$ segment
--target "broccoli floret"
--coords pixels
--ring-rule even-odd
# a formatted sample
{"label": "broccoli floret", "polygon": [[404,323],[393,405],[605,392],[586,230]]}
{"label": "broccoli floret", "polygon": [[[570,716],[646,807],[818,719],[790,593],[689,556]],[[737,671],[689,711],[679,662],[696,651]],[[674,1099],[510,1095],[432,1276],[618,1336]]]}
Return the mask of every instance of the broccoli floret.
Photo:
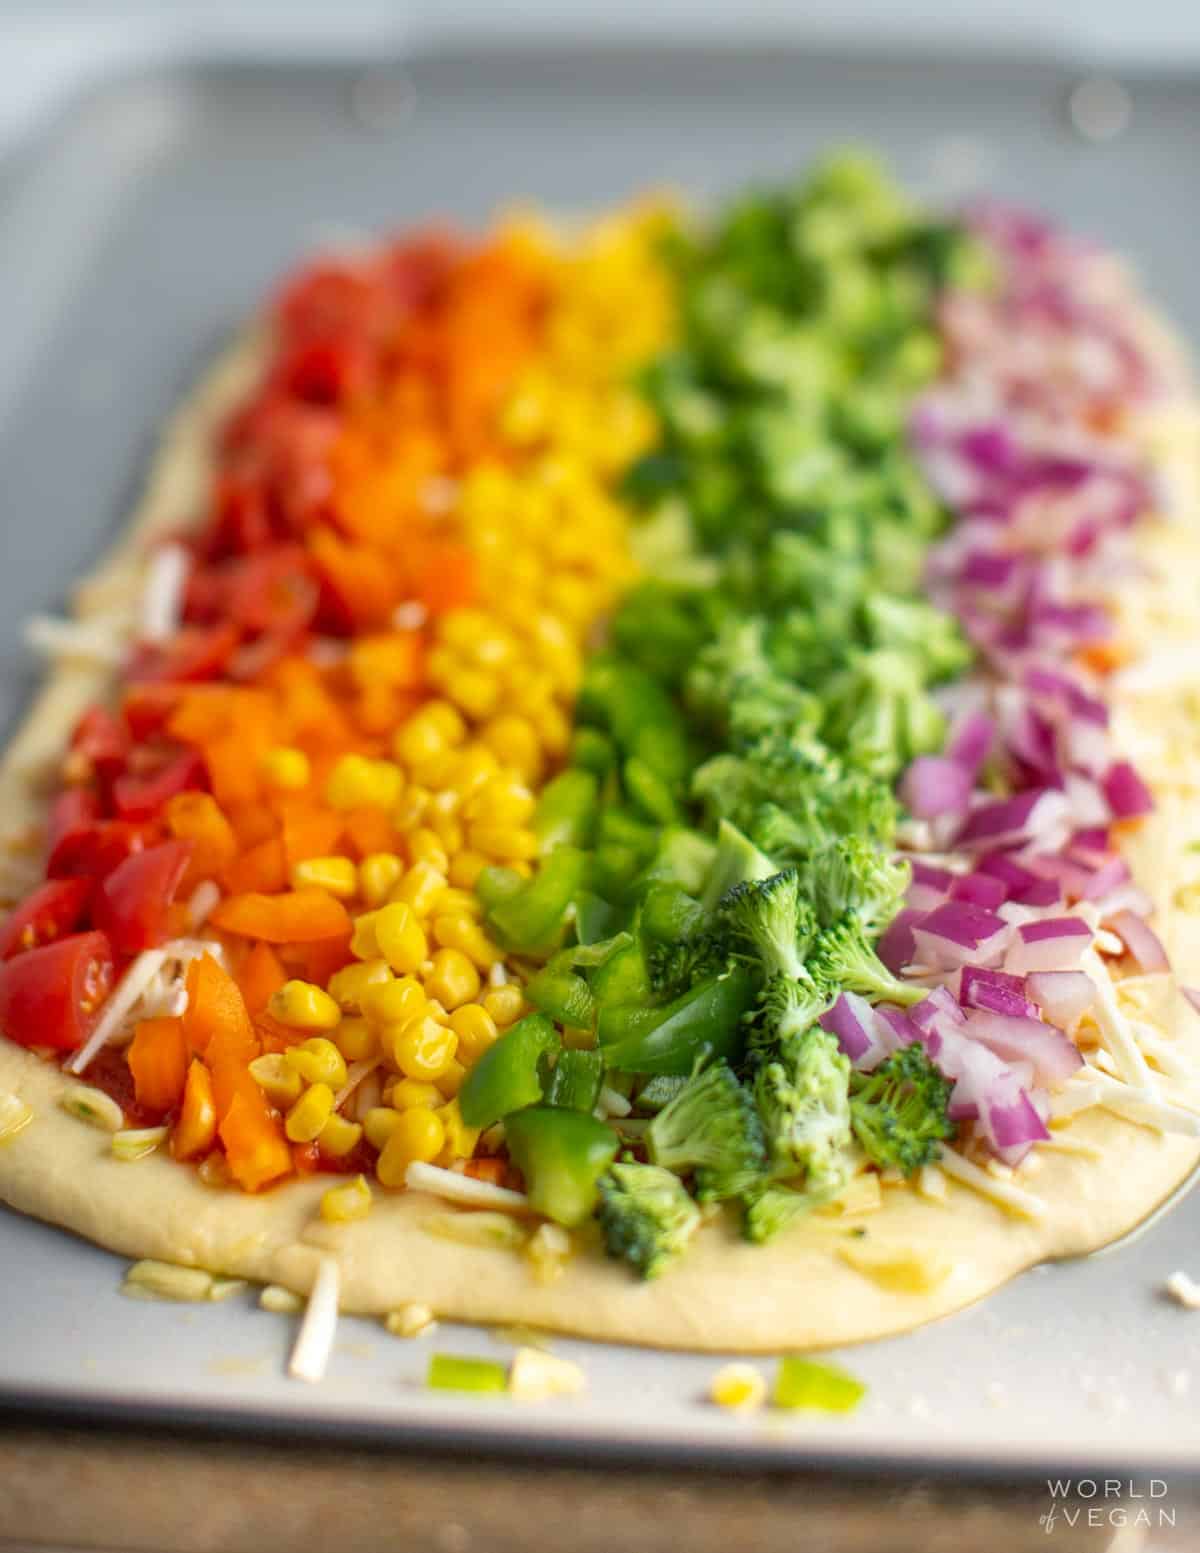
{"label": "broccoli floret", "polygon": [[659,1166],[629,1162],[614,1164],[600,1179],[597,1215],[609,1255],[624,1260],[645,1279],[657,1278],[686,1248],[701,1219],[700,1210],[676,1174]]}
{"label": "broccoli floret", "polygon": [[646,1134],[650,1162],[676,1172],[694,1171],[699,1201],[722,1201],[742,1194],[765,1173],[766,1151],[762,1126],[754,1101],[726,1063],[720,1062],[694,1075],[683,1088],[653,1119]]}
{"label": "broccoli floret", "polygon": [[939,1142],[953,1136],[956,1128],[946,1114],[952,1085],[933,1064],[921,1044],[915,1042],[893,1053],[870,1074],[854,1074],[851,1080],[850,1107],[852,1130],[868,1157],[881,1167],[894,1166],[908,1176],[939,1154]]}
{"label": "broccoli floret", "polygon": [[863,603],[863,616],[866,633],[872,647],[904,651],[920,663],[925,683],[935,683],[961,674],[970,663],[971,651],[954,617],[921,599],[903,598],[880,592],[871,594]]}
{"label": "broccoli floret", "polygon": [[762,1244],[768,1242],[797,1219],[829,1200],[830,1193],[813,1194],[782,1185],[768,1185],[744,1198],[742,1229],[744,1237],[753,1243]]}
{"label": "broccoli floret", "polygon": [[744,883],[728,893],[721,904],[721,916],[728,925],[735,943],[748,951],[762,967],[767,978],[779,976],[794,980],[804,974],[805,959],[818,930],[816,914],[811,905],[801,897],[801,877],[796,869],[788,869],[761,881]]}
{"label": "broccoli floret", "polygon": [[826,714],[822,735],[857,768],[881,780],[892,780],[915,756],[940,748],[945,730],[944,716],[926,691],[920,662],[914,654],[894,649],[851,650],[846,667],[832,678],[825,697]]}
{"label": "broccoli floret", "polygon": [[669,943],[653,942],[646,946],[646,961],[652,989],[658,999],[669,1001],[699,982],[724,971],[730,961],[724,935],[716,931],[705,930],[690,937]]}
{"label": "broccoli floret", "polygon": [[718,826],[716,855],[700,898],[700,904],[707,910],[712,910],[727,892],[743,882],[765,879],[778,871],[775,862],[761,851],[733,824],[723,819]]}
{"label": "broccoli floret", "polygon": [[756,1100],[766,1136],[771,1173],[777,1180],[789,1181],[799,1177],[805,1193],[814,1198],[836,1195],[848,1179],[850,1168],[851,1119],[848,1093],[850,1064],[834,1037],[815,1024],[797,1034],[790,1034],[780,1042],[777,1059],[762,1066],[755,1080]]}
{"label": "broccoli floret", "polygon": [[875,937],[889,924],[901,906],[911,878],[911,869],[908,863],[885,852],[861,835],[850,834],[842,837],[806,859],[800,870],[801,890],[813,904],[821,927],[830,927],[846,914],[853,914],[862,924],[868,936]]}
{"label": "broccoli floret", "polygon": [[761,992],[758,1007],[747,1039],[747,1064],[750,1071],[755,1071],[766,1063],[776,1059],[785,1043],[791,1038],[801,1034],[827,1010],[836,998],[838,989],[815,977],[806,966],[797,979],[779,975],[768,981]]}
{"label": "broccoli floret", "polygon": [[730,701],[737,687],[770,677],[773,672],[766,656],[764,645],[765,621],[758,616],[736,617],[725,624],[714,639],[701,648],[687,674],[685,682],[685,701],[694,715],[710,726],[720,728],[724,725]]}
{"label": "broccoli floret", "polygon": [[818,697],[776,673],[737,683],[732,689],[727,718],[729,738],[735,749],[750,748],[766,735],[784,728],[789,737],[806,740],[815,738],[823,716],[823,707]]}
{"label": "broccoli floret", "polygon": [[906,1006],[920,1001],[927,993],[927,989],[897,978],[881,962],[870,943],[862,922],[852,914],[848,914],[820,935],[810,961],[810,969],[815,976],[876,1001],[889,1001]]}

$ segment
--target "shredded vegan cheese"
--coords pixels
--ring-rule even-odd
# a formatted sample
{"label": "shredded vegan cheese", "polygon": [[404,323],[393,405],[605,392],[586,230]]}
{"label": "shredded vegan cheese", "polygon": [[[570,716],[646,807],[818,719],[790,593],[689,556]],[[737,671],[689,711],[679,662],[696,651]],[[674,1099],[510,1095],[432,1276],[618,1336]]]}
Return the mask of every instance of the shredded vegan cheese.
{"label": "shredded vegan cheese", "polygon": [[318,1384],[324,1377],[332,1351],[339,1314],[340,1266],[332,1256],[322,1256],[307,1304],[303,1321],[289,1362],[288,1373],[295,1378]]}

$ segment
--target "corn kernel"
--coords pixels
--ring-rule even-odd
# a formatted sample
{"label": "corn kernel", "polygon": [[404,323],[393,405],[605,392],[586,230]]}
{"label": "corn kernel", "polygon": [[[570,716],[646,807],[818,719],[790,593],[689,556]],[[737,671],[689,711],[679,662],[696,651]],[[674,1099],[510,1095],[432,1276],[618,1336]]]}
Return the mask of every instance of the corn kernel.
{"label": "corn kernel", "polygon": [[397,804],[403,788],[404,776],[400,767],[389,761],[372,760],[360,755],[348,754],[339,760],[330,774],[325,793],[326,802],[335,809],[346,810],[367,806],[390,807]]}
{"label": "corn kernel", "polygon": [[497,1023],[480,1003],[468,1002],[455,1010],[450,1017],[450,1027],[455,1033],[458,1039],[457,1057],[469,1066],[473,1065],[498,1037]]}
{"label": "corn kernel", "polygon": [[481,720],[487,717],[495,710],[500,694],[500,684],[495,675],[484,670],[461,667],[457,667],[447,676],[444,688],[447,696],[463,710],[472,720]]}
{"label": "corn kernel", "polygon": [[766,1380],[759,1368],[747,1363],[735,1362],[726,1365],[716,1372],[710,1385],[710,1397],[713,1403],[726,1410],[742,1412],[750,1411],[760,1406],[766,1398],[767,1388]]}
{"label": "corn kernel", "polygon": [[392,826],[398,833],[405,834],[420,824],[432,796],[426,787],[419,785],[409,786],[393,809],[391,817]]}
{"label": "corn kernel", "polygon": [[535,801],[533,794],[521,783],[500,776],[490,780],[471,796],[463,810],[468,821],[498,825],[524,825],[534,813]]}
{"label": "corn kernel", "polygon": [[386,1144],[399,1118],[399,1112],[387,1106],[370,1107],[363,1120],[364,1130],[369,1143],[375,1148],[381,1150]]}
{"label": "corn kernel", "polygon": [[449,858],[462,849],[464,841],[464,831],[462,823],[451,813],[441,812],[435,809],[427,815],[427,827],[433,831],[441,845],[446,856],[446,872],[449,866]]}
{"label": "corn kernel", "polygon": [[448,701],[436,699],[425,703],[421,709],[421,716],[439,731],[445,744],[452,746],[460,744],[466,736],[466,725],[459,711]]}
{"label": "corn kernel", "polygon": [[515,769],[525,782],[536,782],[543,769],[543,759],[540,744],[533,726],[527,719],[511,713],[506,713],[493,718],[482,730],[482,738],[503,765]]}
{"label": "corn kernel", "polygon": [[455,1057],[457,1042],[454,1032],[428,1015],[421,1015],[399,1029],[391,1047],[396,1066],[406,1077],[426,1081],[436,1081],[446,1070]]}
{"label": "corn kernel", "polygon": [[446,887],[446,875],[429,862],[417,861],[409,868],[391,894],[392,901],[401,901],[411,906],[418,916],[424,917],[430,911],[433,902]]}
{"label": "corn kernel", "polygon": [[392,982],[393,974],[386,961],[381,956],[347,965],[333,974],[329,981],[327,990],[345,1012],[352,1013],[361,1012],[367,989]]}
{"label": "corn kernel", "polygon": [[447,1167],[458,1159],[468,1159],[472,1157],[478,1144],[480,1133],[479,1129],[468,1127],[462,1118],[457,1099],[452,1097],[443,1107],[433,1114],[442,1122],[444,1141],[437,1162]]}
{"label": "corn kernel", "polygon": [[450,913],[434,917],[433,928],[434,939],[444,948],[458,949],[480,970],[488,970],[503,959],[502,952],[489,940],[477,921],[461,913]]}
{"label": "corn kernel", "polygon": [[453,789],[463,798],[467,798],[497,773],[499,766],[496,755],[487,745],[475,742],[465,747],[459,755],[452,777]]}
{"label": "corn kernel", "polygon": [[364,1176],[360,1174],[351,1182],[343,1186],[330,1188],[322,1196],[320,1210],[322,1219],[334,1223],[351,1222],[365,1218],[369,1214],[373,1200],[370,1187]]}
{"label": "corn kernel", "polygon": [[444,1008],[451,1011],[476,998],[480,989],[480,978],[477,968],[462,951],[454,948],[440,948],[433,957],[433,968],[423,981],[427,996],[440,1002]]}
{"label": "corn kernel", "polygon": [[341,1010],[337,1002],[326,991],[315,984],[293,979],[288,981],[272,995],[267,1008],[270,1015],[282,1023],[298,1029],[328,1030],[334,1028],[341,1018]]}
{"label": "corn kernel", "polygon": [[464,848],[456,853],[454,857],[450,859],[449,878],[451,884],[463,890],[473,890],[479,875],[488,864],[488,860],[480,853]]}
{"label": "corn kernel", "polygon": [[445,1139],[444,1124],[437,1113],[424,1107],[417,1107],[401,1112],[392,1112],[396,1119],[376,1165],[377,1177],[387,1187],[403,1187],[407,1166],[418,1161],[429,1164],[441,1153]]}
{"label": "corn kernel", "polygon": [[492,824],[477,822],[468,827],[467,837],[470,847],[492,858],[508,860],[531,860],[537,857],[539,848],[537,838],[531,830],[519,826]]}
{"label": "corn kernel", "polygon": [[551,756],[561,756],[568,749],[571,733],[571,725],[563,710],[555,704],[547,704],[537,709],[531,717],[542,745]]}
{"label": "corn kernel", "polygon": [[423,861],[428,863],[445,877],[449,866],[448,855],[437,832],[428,826],[423,826],[413,831],[408,838],[407,845],[410,858],[413,864]]}
{"label": "corn kernel", "polygon": [[303,1081],[299,1072],[285,1062],[282,1053],[266,1053],[252,1060],[249,1065],[249,1072],[271,1103],[281,1108],[288,1107],[298,1099],[303,1088]]}
{"label": "corn kernel", "polygon": [[285,1063],[302,1077],[309,1084],[324,1085],[336,1090],[346,1083],[347,1077],[346,1061],[336,1045],[326,1037],[314,1037],[288,1048],[283,1054]]}
{"label": "corn kernel", "polygon": [[397,730],[393,740],[393,752],[397,759],[411,768],[416,767],[432,757],[440,754],[447,748],[447,742],[437,722],[419,714],[410,718]]}
{"label": "corn kernel", "polygon": [[352,860],[343,856],[327,856],[302,860],[292,867],[290,877],[291,886],[296,889],[317,887],[342,900],[352,899],[358,891],[358,873]]}
{"label": "corn kernel", "polygon": [[370,911],[358,915],[354,920],[351,939],[351,951],[359,960],[368,961],[382,957],[375,935],[375,922],[378,911]]}
{"label": "corn kernel", "polygon": [[311,781],[311,767],[307,755],[300,749],[280,746],[268,750],[262,758],[260,765],[261,774],[268,786],[283,791],[294,791],[304,789]]}
{"label": "corn kernel", "polygon": [[512,983],[487,990],[482,1000],[482,1005],[485,1011],[494,1021],[498,1028],[503,1029],[515,1022],[523,1013],[525,1006],[524,996],[519,986]]}
{"label": "corn kernel", "polygon": [[333,1091],[328,1084],[318,1083],[311,1085],[287,1112],[285,1123],[286,1136],[294,1143],[310,1143],[318,1137],[333,1113],[334,1099]]}
{"label": "corn kernel", "polygon": [[394,1109],[403,1110],[420,1105],[439,1107],[443,1101],[441,1091],[433,1083],[402,1077],[395,1081],[389,1092],[389,1102]]}
{"label": "corn kernel", "polygon": [[428,945],[424,931],[413,909],[403,902],[391,902],[375,913],[374,936],[380,952],[397,974],[404,974],[415,970],[428,955]]}
{"label": "corn kernel", "polygon": [[365,1018],[359,1016],[343,1017],[333,1034],[333,1039],[347,1063],[363,1061],[373,1058],[379,1053],[378,1035]]}
{"label": "corn kernel", "polygon": [[478,919],[482,914],[482,906],[476,895],[471,891],[461,888],[445,887],[434,896],[430,904],[431,914],[436,917],[448,914],[464,915],[472,919]]}
{"label": "corn kernel", "polygon": [[332,1158],[342,1158],[357,1146],[363,1135],[363,1128],[359,1123],[350,1121],[340,1115],[335,1111],[328,1119],[318,1136],[318,1145],[323,1155]]}
{"label": "corn kernel", "polygon": [[358,885],[363,898],[369,907],[378,907],[384,904],[404,873],[403,861],[396,853],[372,853],[361,861],[358,871]]}
{"label": "corn kernel", "polygon": [[453,1099],[458,1093],[467,1075],[467,1069],[456,1059],[452,1060],[445,1070],[437,1079],[436,1086],[446,1099]]}
{"label": "corn kernel", "polygon": [[405,976],[370,988],[363,998],[363,1012],[370,1021],[381,1026],[403,1023],[424,1011],[427,1001],[423,988],[413,976]]}

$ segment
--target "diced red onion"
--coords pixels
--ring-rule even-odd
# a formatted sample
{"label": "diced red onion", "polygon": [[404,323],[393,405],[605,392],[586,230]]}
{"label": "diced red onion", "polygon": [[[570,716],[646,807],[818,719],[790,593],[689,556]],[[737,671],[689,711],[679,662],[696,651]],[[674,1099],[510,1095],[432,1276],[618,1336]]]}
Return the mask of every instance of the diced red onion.
{"label": "diced red onion", "polygon": [[991,718],[976,710],[968,710],[962,714],[950,731],[946,749],[947,758],[964,768],[973,783],[990,752],[995,732],[995,726]]}
{"label": "diced red onion", "polygon": [[911,925],[922,917],[922,912],[906,907],[897,913],[877,943],[876,952],[881,961],[893,975],[898,975],[903,968],[912,962],[915,954],[915,943]]}
{"label": "diced red onion", "polygon": [[973,786],[972,775],[966,768],[952,759],[935,756],[918,756],[909,766],[900,783],[900,798],[916,818],[933,819],[946,814],[958,815],[965,814]]}
{"label": "diced red onion", "polygon": [[1123,910],[1106,919],[1106,925],[1118,935],[1142,972],[1146,974],[1155,974],[1170,971],[1170,963],[1164,947],[1157,935],[1144,918],[1129,910]]}
{"label": "diced red onion", "polygon": [[1083,898],[1089,900],[1101,900],[1129,881],[1130,875],[1129,865],[1122,857],[1115,856],[1097,868],[1083,893]]}
{"label": "diced red onion", "polygon": [[968,963],[983,964],[999,962],[1011,935],[1011,926],[997,915],[965,902],[953,901],[941,905],[913,924],[913,934],[918,962],[936,969],[952,970]]}
{"label": "diced red onion", "polygon": [[893,1004],[880,1004],[875,1007],[874,1012],[878,1018],[877,1034],[889,1052],[893,1051],[921,1040],[923,1034],[910,1019],[904,1010]]}
{"label": "diced red onion", "polygon": [[1007,1016],[973,1008],[967,1013],[966,1028],[970,1037],[981,1042],[998,1057],[1007,1062],[1020,1061],[1032,1062],[1036,1076],[1044,1082],[1055,1084],[1063,1082],[1083,1064],[1083,1057],[1073,1042],[1058,1029],[1037,1019]]}
{"label": "diced red onion", "polygon": [[973,1008],[1014,1017],[1037,1018],[1037,1008],[1027,997],[1023,978],[1002,972],[976,966],[965,966],[961,973],[959,999],[964,1008]]}
{"label": "diced red onion", "polygon": [[1026,987],[1029,995],[1048,1021],[1062,1029],[1069,1029],[1094,1003],[1097,988],[1084,971],[1045,971],[1031,973],[1026,979]]}
{"label": "diced red onion", "polygon": [[1154,811],[1154,802],[1149,790],[1131,764],[1127,761],[1115,761],[1105,775],[1103,781],[1103,791],[1114,815],[1119,819],[1128,819],[1140,817]]}
{"label": "diced red onion", "polygon": [[1006,900],[1007,892],[1002,881],[992,875],[980,871],[954,878],[950,892],[950,899],[965,901],[989,911],[995,911]]}
{"label": "diced red onion", "polygon": [[1029,1095],[1024,1089],[1018,1089],[1013,1098],[992,1100],[985,1103],[980,1112],[980,1121],[984,1132],[995,1153],[1004,1163],[1014,1167],[1024,1159],[1033,1145],[1050,1139],[1050,1132]]}
{"label": "diced red onion", "polygon": [[983,803],[969,814],[957,841],[958,846],[971,850],[989,850],[1023,843],[1043,837],[1064,818],[1068,805],[1063,794],[1053,789],[1035,788],[1012,797]]}
{"label": "diced red onion", "polygon": [[1007,951],[1004,968],[1011,974],[1024,975],[1037,971],[1058,971],[1078,969],[1083,953],[1092,943],[1093,931],[1081,918],[1067,916],[1026,923],[1017,927]]}
{"label": "diced red onion", "polygon": [[860,1071],[872,1071],[885,1056],[888,1048],[880,1038],[878,1023],[871,1005],[862,997],[850,992],[842,992],[835,1003],[818,1021],[822,1028],[835,1035],[841,1048],[850,1059],[853,1066]]}

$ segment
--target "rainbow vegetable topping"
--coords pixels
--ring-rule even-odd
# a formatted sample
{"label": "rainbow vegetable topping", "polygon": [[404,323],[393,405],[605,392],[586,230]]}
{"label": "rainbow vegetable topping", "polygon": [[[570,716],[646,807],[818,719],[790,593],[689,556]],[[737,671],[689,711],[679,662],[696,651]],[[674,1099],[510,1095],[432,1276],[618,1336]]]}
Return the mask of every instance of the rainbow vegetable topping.
{"label": "rainbow vegetable topping", "polygon": [[368,1214],[372,1187],[425,1189],[492,1213],[527,1212],[569,1231],[597,1217],[609,1252],[653,1278],[685,1250],[711,1204],[728,1204],[757,1243],[871,1178],[911,1178],[934,1165],[1031,1213],[1037,1200],[980,1169],[990,1157],[1014,1168],[1045,1139],[1056,1098],[1099,1052],[1153,1110],[1154,1071],[1113,997],[1112,978],[1169,967],[1116,842],[1153,806],[1147,787],[1110,737],[1106,679],[1124,660],[1110,605],[1155,492],[1135,417],[1173,386],[1169,366],[1112,261],[1019,214],[988,207],[959,221],[929,217],[862,160],[841,157],[789,190],[746,196],[697,229],[663,206],[635,207],[569,239],[525,221],[473,245],[434,234],[305,270],[279,296],[267,368],[217,445],[209,511],[149,555],[145,615],[112,704],[93,707],[75,728],[48,824],[44,877],[0,928],[0,1024],[9,1038],[52,1055],[211,1183],[255,1191],[319,1170],[340,1174],[321,1210],[332,1221]]}

